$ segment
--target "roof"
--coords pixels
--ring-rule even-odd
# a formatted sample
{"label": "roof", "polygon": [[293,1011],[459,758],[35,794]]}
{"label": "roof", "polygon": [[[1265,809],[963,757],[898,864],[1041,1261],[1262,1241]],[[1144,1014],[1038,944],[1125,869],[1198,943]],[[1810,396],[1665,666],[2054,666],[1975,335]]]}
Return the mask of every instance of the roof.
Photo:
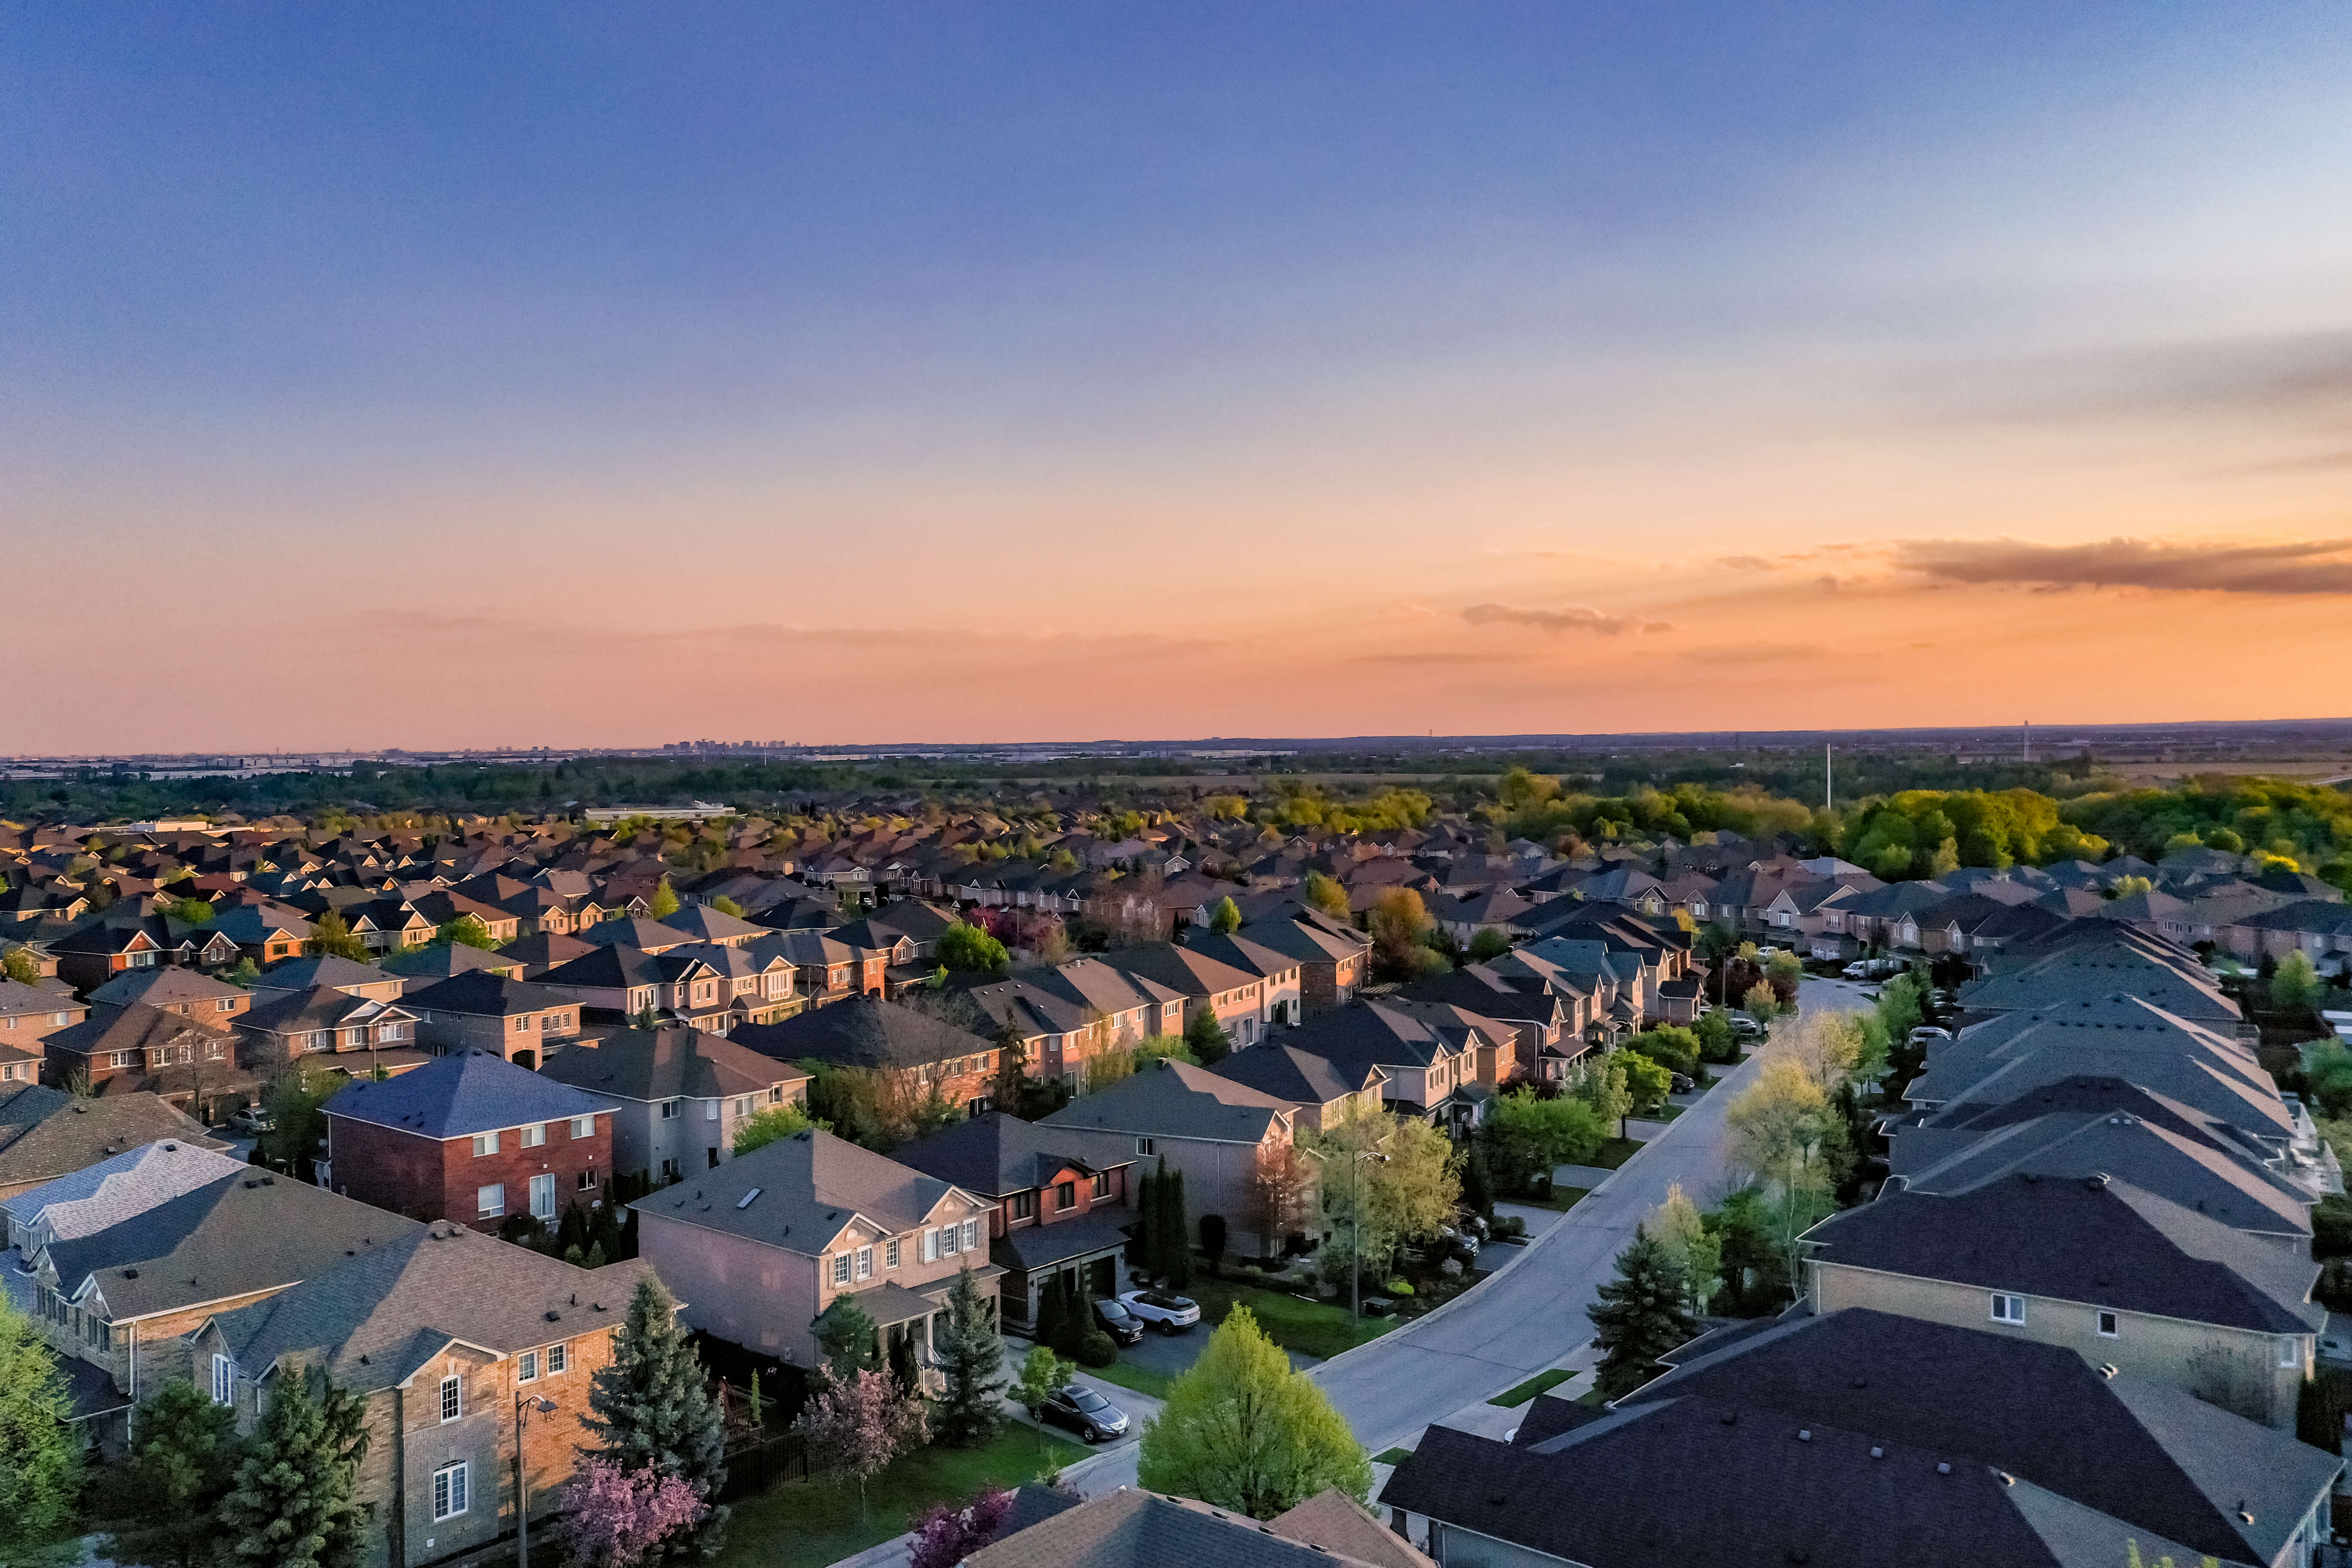
{"label": "roof", "polygon": [[1265,1142],[1277,1126],[1286,1126],[1292,1109],[1289,1102],[1200,1068],[1161,1058],[1153,1068],[1136,1073],[1100,1090],[1081,1097],[1041,1121],[1042,1125],[1254,1144]]}
{"label": "roof", "polygon": [[731,941],[747,941],[770,934],[771,929],[729,914],[706,903],[685,906],[658,923],[683,934],[688,942],[721,943]]}
{"label": "roof", "polygon": [[243,1163],[204,1144],[167,1138],[145,1143],[17,1194],[0,1205],[9,1218],[12,1233],[38,1226],[47,1236],[71,1238],[94,1233],[169,1198],[247,1169]]}
{"label": "roof", "polygon": [[[863,1216],[885,1235],[918,1229],[959,1191],[951,1184],[821,1131],[810,1130],[783,1138],[657,1191],[630,1205],[644,1215],[676,1220],[810,1256],[824,1252],[856,1216]],[[959,1218],[968,1211],[966,1203],[951,1205]],[[963,1194],[971,1206],[982,1200]]]}
{"label": "roof", "polygon": [[2324,1323],[2325,1310],[2308,1299],[2318,1266],[2163,1197],[2116,1180],[2044,1178],[2023,1173],[1951,1194],[1898,1192],[1830,1217],[1806,1233],[1806,1242],[1817,1262],[1935,1279],[2263,1332],[2312,1334]]}
{"label": "roof", "polygon": [[695,935],[673,926],[641,918],[620,918],[597,922],[579,933],[579,939],[592,946],[625,946],[644,952],[656,952],[698,940]]}
{"label": "roof", "polygon": [[219,1000],[241,998],[247,994],[236,986],[184,966],[170,965],[150,969],[133,970],[119,974],[89,993],[89,999],[92,1004],[124,1007],[135,1004],[163,1007],[184,1003],[203,1003],[210,1012],[210,1004]]}
{"label": "roof", "polygon": [[633,1259],[593,1270],[454,1225],[420,1226],[310,1278],[279,1295],[213,1319],[240,1369],[256,1376],[288,1354],[323,1367],[340,1386],[363,1393],[396,1386],[457,1341],[501,1355],[617,1326],[647,1265]]}
{"label": "roof", "polygon": [[1275,1097],[1298,1104],[1328,1105],[1388,1081],[1387,1070],[1374,1063],[1360,1061],[1344,1066],[1293,1045],[1273,1043],[1229,1053],[1210,1068],[1212,1072]]}
{"label": "roof", "polygon": [[333,954],[320,954],[284,961],[268,968],[252,983],[256,992],[270,990],[296,992],[320,987],[338,989],[360,985],[381,985],[400,978],[369,963],[363,963]]}
{"label": "roof", "polygon": [[744,1025],[730,1032],[730,1041],[786,1062],[812,1058],[843,1066],[908,1068],[928,1066],[945,1058],[995,1050],[994,1042],[935,1016],[902,1005],[861,994],[777,1023]]}
{"label": "roof", "polygon": [[403,1003],[415,1010],[466,1015],[505,1016],[573,1005],[573,1001],[536,984],[515,981],[487,970],[473,970],[430,984],[405,995]]}
{"label": "roof", "polygon": [[1129,1207],[1100,1206],[1070,1219],[1012,1228],[992,1245],[992,1254],[1030,1273],[1122,1251],[1128,1241],[1128,1227],[1137,1223],[1138,1215]]}
{"label": "roof", "polygon": [[[50,1035],[44,1045],[86,1056],[104,1051],[126,1050],[143,1051],[152,1047],[188,1040],[226,1040],[229,1032],[207,1017],[184,1015],[148,1005],[135,1003],[124,1007],[100,1007],[86,1019]],[[226,1024],[230,1015],[214,1015]]]}
{"label": "roof", "polygon": [[641,1101],[662,1100],[680,1097],[709,1099],[762,1091],[781,1083],[790,1090],[809,1081],[807,1072],[713,1034],[684,1026],[667,1026],[651,1030],[626,1027],[593,1042],[582,1042],[551,1056],[541,1070],[541,1077],[593,1093]]}
{"label": "roof", "polygon": [[44,1085],[27,1084],[0,1090],[0,1185],[44,1182],[88,1167],[130,1149],[164,1138],[215,1150],[226,1147],[185,1113],[152,1094],[138,1092],[92,1101]]}
{"label": "roof", "polygon": [[328,1114],[442,1140],[604,1111],[610,1109],[592,1095],[488,1052],[472,1050],[432,1058],[418,1068],[384,1080],[358,1079],[336,1092],[322,1107]]}
{"label": "roof", "polygon": [[1374,1518],[1362,1505],[1333,1487],[1307,1500],[1269,1521],[1275,1533],[1381,1568],[1433,1568],[1430,1559]]}
{"label": "roof", "polygon": [[999,1197],[1043,1186],[1063,1170],[1073,1167],[1084,1173],[1118,1168],[1131,1162],[1119,1160],[1097,1166],[1068,1149],[1051,1129],[1000,1111],[990,1111],[942,1129],[894,1150],[893,1159],[972,1193]]}
{"label": "roof", "polygon": [[[1362,1560],[1285,1539],[1268,1525],[1198,1502],[1123,1487],[973,1551],[959,1568],[1329,1568],[1334,1561],[1360,1563]],[[1386,1561],[1366,1568],[1391,1568]]]}

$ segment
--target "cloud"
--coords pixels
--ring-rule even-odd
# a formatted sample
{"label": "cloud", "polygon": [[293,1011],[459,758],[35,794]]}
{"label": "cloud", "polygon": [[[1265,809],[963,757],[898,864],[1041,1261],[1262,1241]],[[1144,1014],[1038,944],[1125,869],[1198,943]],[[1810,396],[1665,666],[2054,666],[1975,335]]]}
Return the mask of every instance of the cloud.
{"label": "cloud", "polygon": [[1387,665],[1434,667],[1485,666],[1513,662],[1507,656],[1496,653],[1462,652],[1432,650],[1364,654],[1359,657],[1355,662]]}
{"label": "cloud", "polygon": [[1937,583],[2028,586],[2039,589],[2126,586],[2164,591],[2197,591],[2276,595],[2352,594],[2352,538],[2265,544],[2176,544],[2120,537],[2085,544],[2046,545],[2020,541],[1906,541],[1896,545],[1895,565]]}
{"label": "cloud", "polygon": [[1717,559],[1715,563],[1716,566],[1736,570],[1759,571],[1769,571],[1773,569],[1773,563],[1762,557],[1754,555],[1735,555]]}
{"label": "cloud", "polygon": [[1738,666],[1761,663],[1814,660],[1829,657],[1829,649],[1817,644],[1760,642],[1717,646],[1686,650],[1678,657],[1692,663],[1713,666]]}
{"label": "cloud", "polygon": [[1472,626],[1506,625],[1528,626],[1553,634],[1570,631],[1588,632],[1604,636],[1641,635],[1675,630],[1674,623],[1627,616],[1612,615],[1585,606],[1571,606],[1557,611],[1528,608],[1491,603],[1471,605],[1461,612],[1462,619]]}

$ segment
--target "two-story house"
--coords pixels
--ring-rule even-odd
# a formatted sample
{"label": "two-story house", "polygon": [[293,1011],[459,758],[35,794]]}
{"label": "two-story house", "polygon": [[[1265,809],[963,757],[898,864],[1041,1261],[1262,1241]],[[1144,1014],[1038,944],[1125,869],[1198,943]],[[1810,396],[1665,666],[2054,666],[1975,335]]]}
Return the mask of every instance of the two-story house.
{"label": "two-story house", "polygon": [[226,1147],[178,1108],[151,1093],[132,1091],[93,1100],[37,1083],[0,1084],[0,1202],[100,1163],[126,1150],[156,1141],[173,1141],[210,1149]]}
{"label": "two-story house", "polygon": [[261,994],[258,1005],[232,1019],[232,1030],[249,1044],[245,1059],[262,1071],[274,1072],[316,1053],[366,1053],[357,1060],[310,1062],[310,1066],[343,1066],[362,1073],[406,1071],[428,1058],[419,1041],[419,1016],[397,1003],[352,994],[341,988],[320,986],[303,992],[275,990]]}
{"label": "two-story house", "polygon": [[1292,905],[1245,923],[1236,934],[1263,948],[1297,961],[1299,997],[1303,1011],[1309,1015],[1343,1005],[1353,998],[1366,979],[1370,948],[1370,937],[1327,911],[1300,905]]}
{"label": "two-story house", "polygon": [[401,1005],[415,1017],[423,1043],[439,1051],[488,1050],[527,1067],[535,1067],[580,1034],[582,1005],[575,997],[543,984],[515,981],[488,971],[474,971],[442,981],[408,994]]}
{"label": "two-story house", "polygon": [[893,1076],[902,1091],[917,1101],[938,1099],[974,1115],[987,1109],[999,1065],[999,1045],[941,1018],[902,1004],[861,997],[834,1006],[815,1010],[773,1024],[742,1026],[730,1033],[730,1041],[782,1063],[813,1060]]}
{"label": "two-story house", "polygon": [[767,1108],[804,1102],[810,1075],[803,1070],[711,1033],[677,1026],[652,1029],[625,1028],[551,1058],[541,1076],[585,1091],[610,1109],[614,1168],[668,1182],[732,1159],[732,1141],[743,1124]]}
{"label": "two-story house", "polygon": [[656,954],[623,944],[605,944],[545,971],[534,984],[584,1008],[595,1010],[600,1019],[638,1018],[649,1012],[657,1019],[724,1032],[730,1009],[732,983],[680,943]]}

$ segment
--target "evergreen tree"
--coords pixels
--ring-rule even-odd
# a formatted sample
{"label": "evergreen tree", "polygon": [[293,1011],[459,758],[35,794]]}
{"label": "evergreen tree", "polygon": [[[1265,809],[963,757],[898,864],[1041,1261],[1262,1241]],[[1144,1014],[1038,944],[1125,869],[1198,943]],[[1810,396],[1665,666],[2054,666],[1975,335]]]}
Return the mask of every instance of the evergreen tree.
{"label": "evergreen tree", "polygon": [[905,1333],[895,1333],[890,1340],[887,1357],[888,1367],[895,1385],[902,1396],[914,1397],[921,1393],[920,1380],[911,1336]]}
{"label": "evergreen tree", "polygon": [[[723,1418],[703,1370],[676,1321],[676,1302],[650,1274],[640,1280],[623,1326],[614,1338],[612,1362],[593,1377],[585,1426],[603,1442],[606,1458],[629,1473],[652,1466],[696,1486],[705,1501],[712,1500],[725,1479]],[[729,1510],[714,1502],[689,1536],[674,1546],[671,1555],[716,1553]]]}
{"label": "evergreen tree", "polygon": [[67,1385],[52,1354],[38,1338],[30,1321],[0,1294],[0,1561],[9,1561],[56,1538],[72,1521],[81,1479],[81,1445],[65,1425],[71,1405]]}
{"label": "evergreen tree", "polygon": [[857,1371],[879,1369],[880,1362],[878,1330],[873,1321],[852,1296],[837,1296],[813,1325],[815,1339],[826,1363],[824,1369],[836,1382],[847,1379]]}
{"label": "evergreen tree", "polygon": [[239,1447],[232,1408],[215,1403],[184,1378],[163,1384],[140,1405],[133,1422],[136,1436],[129,1457],[121,1496],[135,1524],[118,1535],[112,1552],[119,1559],[194,1568],[215,1562],[223,1546],[213,1514],[236,1479]]}
{"label": "evergreen tree", "polygon": [[987,1441],[997,1432],[1002,1418],[996,1394],[1002,1388],[1003,1343],[989,1303],[980,1291],[976,1277],[968,1263],[961,1268],[935,1336],[935,1351],[947,1384],[936,1405],[935,1424],[942,1440],[955,1447],[973,1447]]}
{"label": "evergreen tree", "polygon": [[1062,1275],[1056,1282],[1061,1301],[1060,1324],[1052,1344],[1056,1352],[1071,1359],[1076,1358],[1091,1326],[1083,1295],[1070,1277]]}
{"label": "evergreen tree", "polygon": [[1262,1520],[1270,1519],[1330,1486],[1361,1501],[1367,1498],[1371,1479],[1370,1458],[1318,1386],[1291,1367],[1286,1353],[1265,1336],[1246,1305],[1234,1306],[1192,1367],[1176,1380],[1160,1414],[1145,1424],[1139,1465],[1139,1482],[1151,1490],[1175,1493]]}
{"label": "evergreen tree", "polygon": [[2344,1415],[2326,1384],[2315,1379],[2305,1378],[2298,1390],[2295,1415],[2296,1436],[2302,1441],[2333,1455],[2340,1453]]}
{"label": "evergreen tree", "polygon": [[244,1447],[234,1487],[222,1500],[218,1517],[235,1568],[357,1568],[366,1556],[365,1517],[354,1495],[353,1476],[367,1447],[362,1402],[335,1386],[320,1370],[284,1371],[277,1379],[258,1428]]}
{"label": "evergreen tree", "polygon": [[1202,1067],[1212,1067],[1230,1053],[1231,1038],[1212,1008],[1203,1005],[1186,1023],[1183,1038],[1195,1061]]}
{"label": "evergreen tree", "polygon": [[1066,1306],[1058,1275],[1047,1279],[1041,1286],[1035,1321],[1033,1325],[1034,1341],[1037,1344],[1059,1351],[1066,1337]]}
{"label": "evergreen tree", "polygon": [[1160,1212],[1156,1235],[1160,1251],[1159,1272],[1165,1275],[1173,1289],[1181,1289],[1192,1284],[1192,1258],[1182,1170],[1167,1171],[1155,1185]]}
{"label": "evergreen tree", "polygon": [[1603,1355],[1596,1374],[1596,1386],[1605,1397],[1617,1398],[1649,1380],[1662,1356],[1697,1335],[1700,1326],[1688,1311],[1685,1277],[1662,1245],[1647,1234],[1640,1234],[1616,1258],[1616,1278],[1598,1287],[1599,1302],[1586,1309]]}

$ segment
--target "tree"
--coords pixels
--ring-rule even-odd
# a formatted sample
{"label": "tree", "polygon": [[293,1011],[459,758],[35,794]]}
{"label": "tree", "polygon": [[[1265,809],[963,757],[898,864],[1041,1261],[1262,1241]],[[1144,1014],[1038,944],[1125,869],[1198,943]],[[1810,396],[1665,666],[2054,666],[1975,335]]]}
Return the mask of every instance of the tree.
{"label": "tree", "polygon": [[1630,1099],[1629,1114],[1649,1115],[1663,1106],[1671,1089],[1671,1075],[1668,1069],[1639,1050],[1622,1049],[1616,1056],[1623,1069],[1625,1085]]}
{"label": "tree", "polygon": [[40,971],[29,950],[21,944],[11,944],[0,952],[0,972],[6,979],[21,984],[33,985],[41,978]]}
{"label": "tree", "polygon": [[1056,1274],[1046,1278],[1040,1287],[1038,1305],[1032,1327],[1035,1342],[1061,1352],[1068,1352],[1067,1303],[1062,1288],[1060,1276]]}
{"label": "tree", "polygon": [[81,1444],[66,1425],[70,1410],[69,1392],[54,1357],[39,1339],[31,1321],[0,1294],[0,1561],[13,1561],[60,1535],[73,1520],[82,1477]]}
{"label": "tree", "polygon": [[908,1560],[908,1568],[955,1568],[972,1553],[992,1542],[1011,1510],[1014,1499],[1013,1491],[984,1486],[967,1505],[959,1506],[937,1502],[917,1518]]}
{"label": "tree", "polygon": [[1703,1216],[1678,1183],[1669,1184],[1664,1202],[1643,1220],[1641,1233],[1657,1242],[1684,1275],[1689,1303],[1694,1313],[1704,1314],[1709,1299],[1717,1290],[1722,1262],[1722,1241],[1706,1229]]}
{"label": "tree", "polygon": [[1351,921],[1352,912],[1346,889],[1339,881],[1319,871],[1308,870],[1302,886],[1302,899],[1307,907],[1320,910],[1343,922]]}
{"label": "tree", "polygon": [[[173,919],[190,925],[203,925],[212,921],[215,912],[213,904],[208,900],[196,896],[173,900],[164,907],[164,912]],[[313,921],[314,931],[318,922]],[[347,924],[344,934],[348,935]]]}
{"label": "tree", "polygon": [[1304,1233],[1314,1210],[1318,1174],[1314,1162],[1294,1142],[1260,1145],[1246,1199],[1247,1226],[1259,1237],[1260,1258],[1270,1258],[1278,1252],[1286,1237]]}
{"label": "tree", "polygon": [[1734,1161],[1763,1179],[1770,1190],[1776,1221],[1776,1241],[1784,1252],[1789,1277],[1799,1274],[1798,1237],[1828,1210],[1836,1175],[1833,1155],[1845,1148],[1844,1124],[1832,1111],[1822,1085],[1795,1060],[1779,1056],[1764,1063],[1757,1079],[1728,1108],[1726,1120],[1732,1133]]}
{"label": "tree", "polygon": [[1436,929],[1419,893],[1412,889],[1393,888],[1381,894],[1370,912],[1370,929],[1372,939],[1370,965],[1379,980],[1407,981],[1444,971],[1447,966],[1444,958],[1426,944],[1425,937]]}
{"label": "tree", "polygon": [[1633,1096],[1627,1081],[1626,1064],[1613,1052],[1596,1058],[1589,1058],[1576,1067],[1565,1088],[1571,1096],[1586,1104],[1605,1130],[1613,1130],[1632,1110]]}
{"label": "tree", "polygon": [[363,1409],[359,1398],[335,1386],[321,1369],[283,1372],[275,1381],[260,1424],[243,1449],[234,1487],[222,1500],[218,1515],[232,1563],[239,1568],[356,1568],[366,1554],[365,1515],[354,1495],[353,1477],[368,1446]]}
{"label": "tree", "polygon": [[959,921],[947,926],[937,940],[935,952],[941,964],[950,972],[1003,974],[1010,968],[1010,956],[1003,942],[981,928]]}
{"label": "tree", "polygon": [[887,1373],[865,1368],[820,1388],[794,1425],[809,1445],[813,1465],[833,1475],[856,1480],[862,1521],[867,1515],[866,1484],[905,1449],[924,1440],[928,1426],[921,1400],[904,1394]]}
{"label": "tree", "polygon": [[372,954],[363,942],[352,933],[347,921],[340,912],[331,910],[312,920],[309,948],[313,954],[336,956],[357,963],[371,963]]}
{"label": "tree", "polygon": [[257,1136],[256,1146],[265,1162],[306,1182],[313,1180],[313,1161],[326,1129],[321,1106],[338,1086],[335,1076],[325,1070],[299,1068],[270,1082],[264,1093],[264,1105],[273,1128]]}
{"label": "tree", "polygon": [[1461,1196],[1450,1140],[1424,1121],[1381,1111],[1360,1111],[1313,1135],[1314,1146],[1327,1158],[1323,1189],[1327,1215],[1333,1227],[1332,1258],[1359,1255],[1366,1264],[1383,1264],[1401,1241],[1431,1235],[1452,1218]]}
{"label": "tree", "polygon": [[133,1420],[135,1436],[127,1464],[122,1498],[135,1524],[117,1536],[113,1552],[119,1559],[194,1568],[216,1561],[222,1545],[214,1515],[236,1479],[239,1447],[232,1407],[216,1404],[184,1378],[164,1383],[140,1404]]}
{"label": "tree", "polygon": [[1703,1014],[1693,1026],[1692,1032],[1698,1044],[1700,1058],[1705,1062],[1717,1064],[1736,1063],[1739,1058],[1737,1037],[1727,1016],[1717,1009]]}
{"label": "tree", "polygon": [[436,931],[433,942],[438,946],[464,945],[486,951],[495,951],[497,943],[487,925],[478,917],[467,914],[445,923]]}
{"label": "tree", "polygon": [[1139,1482],[1149,1489],[1192,1498],[1259,1520],[1268,1520],[1332,1486],[1361,1502],[1368,1497],[1371,1478],[1369,1456],[1319,1388],[1291,1367],[1286,1353],[1265,1336],[1247,1306],[1234,1305],[1192,1367],[1177,1379],[1160,1415],[1146,1422],[1139,1462]]}
{"label": "tree", "polygon": [[695,1486],[652,1465],[628,1471],[600,1456],[584,1457],[562,1489],[562,1512],[555,1530],[574,1568],[633,1568],[658,1556],[667,1542],[692,1531],[709,1509]]}
{"label": "tree", "polygon": [[1055,1392],[1068,1384],[1076,1370],[1072,1363],[1062,1359],[1048,1345],[1037,1344],[1024,1360],[1020,1376],[1012,1391],[1013,1398],[1034,1415]]}
{"label": "tree", "polygon": [[681,902],[668,877],[663,877],[648,901],[648,913],[650,918],[656,921],[665,920],[677,912]]}
{"label": "tree", "polygon": [[1526,1192],[1536,1174],[1549,1175],[1557,1165],[1586,1163],[1597,1156],[1611,1130],[1586,1100],[1562,1095],[1547,1100],[1523,1089],[1501,1095],[1492,1101],[1479,1136],[1510,1191]]}
{"label": "tree", "polygon": [[1190,1285],[1192,1270],[1190,1224],[1182,1170],[1168,1168],[1163,1154],[1151,1185],[1152,1210],[1147,1266],[1156,1278],[1165,1278],[1171,1289],[1181,1289]]}
{"label": "tree", "polygon": [[2306,1376],[2298,1387],[2295,1417],[2296,1436],[2303,1442],[2333,1455],[2340,1453],[2344,1414],[2326,1383]]}
{"label": "tree", "polygon": [[1212,931],[1222,934],[1228,934],[1238,930],[1244,922],[1240,908],[1231,896],[1222,898],[1212,912],[1209,924]]}
{"label": "tree", "polygon": [[995,1395],[1004,1385],[1002,1376],[1003,1343],[990,1302],[980,1291],[976,1277],[968,1262],[961,1268],[935,1334],[935,1354],[946,1384],[936,1404],[936,1420],[941,1440],[957,1447],[975,1447],[993,1437],[1003,1419]]}
{"label": "tree", "polygon": [[739,1124],[730,1144],[734,1155],[740,1156],[819,1125],[809,1117],[803,1107],[794,1101],[764,1108]]}
{"label": "tree", "polygon": [[1662,1244],[1645,1232],[1639,1234],[1616,1259],[1614,1278],[1598,1287],[1599,1300],[1586,1310],[1603,1356],[1596,1373],[1596,1387],[1606,1398],[1617,1398],[1647,1382],[1664,1355],[1696,1336],[1700,1328],[1686,1306],[1690,1289],[1683,1273]]}
{"label": "tree", "polygon": [[[612,1361],[593,1376],[584,1426],[599,1439],[608,1460],[629,1473],[651,1467],[689,1484],[707,1503],[725,1480],[723,1417],[702,1368],[677,1321],[677,1303],[650,1273],[640,1279],[620,1331],[614,1335]],[[704,1555],[716,1552],[729,1510],[713,1502],[691,1529],[690,1549]]]}
{"label": "tree", "polygon": [[1498,928],[1487,927],[1477,930],[1465,951],[1466,961],[1473,963],[1486,963],[1508,952],[1511,945],[1509,937]]}
{"label": "tree", "polygon": [[1203,1067],[1212,1067],[1229,1054],[1231,1047],[1230,1037],[1212,1006],[1203,1004],[1186,1022],[1183,1038],[1187,1048],[1195,1061]]}
{"label": "tree", "polygon": [[1779,1014],[1780,1004],[1778,993],[1769,981],[1759,981],[1743,994],[1741,1007],[1759,1023],[1768,1024]]}
{"label": "tree", "polygon": [[745,910],[739,902],[725,895],[719,895],[710,900],[709,907],[718,912],[738,919],[745,918]]}
{"label": "tree", "polygon": [[2271,999],[2279,1007],[2308,1009],[2318,1001],[2322,987],[2313,962],[2306,952],[2299,948],[2290,952],[2281,959],[2270,986]]}
{"label": "tree", "polygon": [[876,1323],[851,1295],[837,1295],[814,1323],[814,1337],[824,1358],[824,1370],[836,1381],[845,1380],[858,1371],[875,1369],[880,1365],[879,1337]]}

